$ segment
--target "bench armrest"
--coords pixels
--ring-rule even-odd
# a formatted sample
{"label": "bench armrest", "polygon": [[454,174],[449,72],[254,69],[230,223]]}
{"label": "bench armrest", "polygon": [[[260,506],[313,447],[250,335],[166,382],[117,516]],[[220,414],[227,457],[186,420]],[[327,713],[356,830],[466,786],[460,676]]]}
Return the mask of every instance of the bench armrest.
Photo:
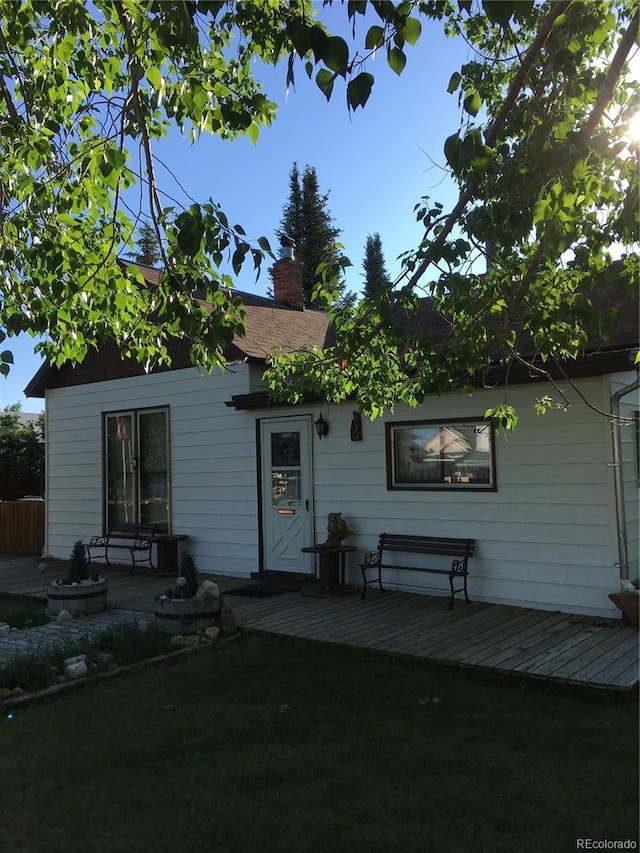
{"label": "bench armrest", "polygon": [[362,568],[379,568],[381,560],[381,556],[380,552],[376,551],[377,552],[368,552],[364,554],[364,558],[362,564],[361,563]]}
{"label": "bench armrest", "polygon": [[452,561],[451,570],[452,574],[458,574],[462,575],[468,573],[468,568],[467,566],[468,562],[466,556],[462,559],[455,559]]}

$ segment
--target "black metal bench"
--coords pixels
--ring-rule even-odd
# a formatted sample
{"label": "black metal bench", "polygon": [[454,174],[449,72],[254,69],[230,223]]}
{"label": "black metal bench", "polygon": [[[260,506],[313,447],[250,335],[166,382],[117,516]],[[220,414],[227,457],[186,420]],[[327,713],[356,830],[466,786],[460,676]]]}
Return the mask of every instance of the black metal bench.
{"label": "black metal bench", "polygon": [[[130,574],[134,572],[136,565],[140,563],[147,563],[154,570],[152,559],[152,541],[145,537],[151,537],[156,533],[158,524],[140,524],[120,524],[115,528],[110,529],[106,535],[93,536],[85,547],[89,563],[94,559],[104,559],[107,565],[111,565],[109,558],[109,552],[116,550],[129,551],[132,563]],[[94,553],[96,550],[103,553]],[[125,539],[129,541],[119,541]]]}
{"label": "black metal bench", "polygon": [[[445,575],[449,577],[450,591],[450,610],[453,606],[455,593],[464,591],[465,601],[469,602],[467,590],[468,560],[474,554],[475,540],[448,537],[419,536],[382,533],[379,538],[377,551],[366,553],[363,562],[360,566],[363,578],[363,588],[361,598],[365,598],[367,586],[376,582],[376,578],[367,579],[367,571],[372,570],[377,571],[377,581],[381,591],[385,592],[382,582],[382,570],[398,570],[424,572]],[[440,568],[421,565],[405,565],[389,560],[388,552],[397,552],[418,555],[441,555],[454,557],[450,568]],[[462,586],[456,589],[453,582],[457,579],[462,580]]]}

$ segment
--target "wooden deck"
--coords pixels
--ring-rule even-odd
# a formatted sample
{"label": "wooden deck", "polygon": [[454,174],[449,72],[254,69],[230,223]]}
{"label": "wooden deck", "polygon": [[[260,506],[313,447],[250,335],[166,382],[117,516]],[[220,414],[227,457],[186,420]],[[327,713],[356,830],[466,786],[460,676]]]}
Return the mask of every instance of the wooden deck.
{"label": "wooden deck", "polygon": [[[448,599],[390,591],[381,594],[374,589],[363,602],[358,594],[326,598],[309,597],[294,591],[263,598],[226,595],[240,627],[280,635],[378,650],[387,653],[412,657],[495,675],[511,675],[604,690],[629,691],[637,687],[639,679],[639,632],[619,619],[607,619],[474,602],[448,610]],[[154,577],[139,569],[131,577],[123,566],[100,571],[109,577],[110,619],[151,612],[154,598],[170,584],[172,580]],[[0,555],[0,592],[45,596],[48,581],[64,575],[64,563],[49,560],[43,573],[38,568],[38,559]],[[225,592],[251,583],[237,578],[213,577]]]}

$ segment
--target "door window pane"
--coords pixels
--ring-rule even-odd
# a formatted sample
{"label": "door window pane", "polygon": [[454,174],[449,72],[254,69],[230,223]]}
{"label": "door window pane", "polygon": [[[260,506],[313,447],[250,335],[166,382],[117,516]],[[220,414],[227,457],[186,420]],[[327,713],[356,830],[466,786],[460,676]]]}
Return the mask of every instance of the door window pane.
{"label": "door window pane", "polygon": [[289,506],[301,504],[302,487],[300,470],[284,470],[272,469],[272,504],[275,506],[284,505]]}
{"label": "door window pane", "polygon": [[139,415],[139,478],[140,500],[140,521],[144,523],[166,523],[168,516],[168,461],[167,420],[165,412],[153,412]]}
{"label": "door window pane", "polygon": [[301,463],[300,446],[300,432],[280,432],[271,434],[272,467],[299,467]]}
{"label": "door window pane", "polygon": [[106,467],[107,489],[107,526],[110,530],[115,525],[135,522],[135,483],[133,435],[133,415],[127,414],[107,417],[107,463]]}

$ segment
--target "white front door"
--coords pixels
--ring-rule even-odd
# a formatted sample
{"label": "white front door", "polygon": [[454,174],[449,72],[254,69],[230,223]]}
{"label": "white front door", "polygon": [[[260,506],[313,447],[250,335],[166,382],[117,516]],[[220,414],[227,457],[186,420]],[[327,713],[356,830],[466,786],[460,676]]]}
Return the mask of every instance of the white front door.
{"label": "white front door", "polygon": [[312,470],[311,459],[311,417],[262,420],[260,429],[261,441],[263,570],[313,573],[313,555],[302,553],[302,548],[313,544]]}

